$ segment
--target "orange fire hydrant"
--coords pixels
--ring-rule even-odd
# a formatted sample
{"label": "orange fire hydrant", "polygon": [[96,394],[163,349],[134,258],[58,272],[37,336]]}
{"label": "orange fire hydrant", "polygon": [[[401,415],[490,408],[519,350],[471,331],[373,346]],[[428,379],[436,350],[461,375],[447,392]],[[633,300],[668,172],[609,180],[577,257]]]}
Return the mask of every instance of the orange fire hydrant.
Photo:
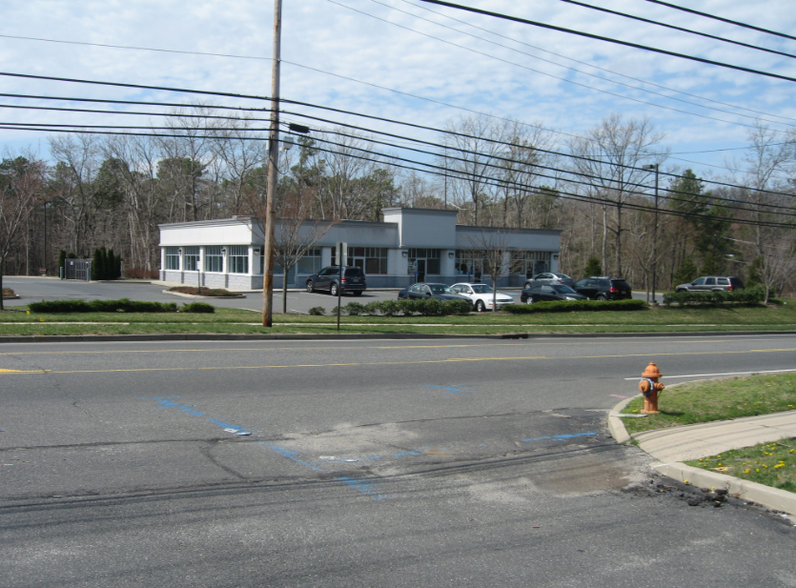
{"label": "orange fire hydrant", "polygon": [[650,362],[645,371],[641,374],[642,378],[638,386],[644,397],[644,406],[641,412],[645,414],[657,414],[661,412],[658,409],[658,398],[665,386],[657,381],[662,375],[657,366],[654,362]]}

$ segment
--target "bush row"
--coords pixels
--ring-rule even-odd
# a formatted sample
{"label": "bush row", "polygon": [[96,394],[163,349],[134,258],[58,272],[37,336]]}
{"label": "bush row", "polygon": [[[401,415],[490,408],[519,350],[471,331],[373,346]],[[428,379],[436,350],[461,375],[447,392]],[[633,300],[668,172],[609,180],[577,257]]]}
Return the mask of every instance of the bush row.
{"label": "bush row", "polygon": [[43,313],[76,313],[99,312],[148,313],[188,312],[197,313],[213,313],[216,309],[207,303],[197,302],[185,305],[178,309],[177,303],[165,303],[141,301],[132,301],[126,298],[119,300],[96,300],[90,301],[74,300],[43,301],[29,304],[30,312]]}
{"label": "bush row", "polygon": [[715,305],[732,303],[754,305],[763,302],[765,298],[765,294],[763,290],[759,288],[748,288],[739,290],[729,291],[695,292],[666,292],[663,296],[663,301],[664,305],[669,306],[675,304],[682,306],[689,305]]}
{"label": "bush row", "polygon": [[600,311],[640,310],[647,307],[647,303],[642,300],[626,299],[628,300],[604,301],[581,300],[567,301],[542,301],[531,304],[516,304],[503,306],[503,310],[515,314],[520,314],[544,312]]}
{"label": "bush row", "polygon": [[[473,309],[471,303],[465,300],[458,300],[442,301],[431,298],[423,299],[404,299],[380,301],[375,301],[365,304],[353,302],[341,307],[341,311],[351,316],[436,316],[465,315],[470,313]],[[311,309],[310,314],[318,314],[316,309]],[[336,314],[336,307],[332,314]],[[316,313],[311,312],[316,310]]]}

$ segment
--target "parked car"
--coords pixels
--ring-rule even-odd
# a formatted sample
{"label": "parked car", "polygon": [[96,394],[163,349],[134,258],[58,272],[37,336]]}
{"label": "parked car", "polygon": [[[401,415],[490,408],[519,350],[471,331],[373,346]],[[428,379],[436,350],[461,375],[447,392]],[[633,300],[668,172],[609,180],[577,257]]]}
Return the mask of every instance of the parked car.
{"label": "parked car", "polygon": [[574,281],[570,276],[560,273],[544,272],[536,275],[531,278],[527,279],[524,285],[524,288],[529,288],[536,285],[545,284],[561,284],[572,287]]}
{"label": "parked car", "polygon": [[597,300],[615,300],[628,299],[632,298],[632,289],[628,282],[622,278],[608,277],[589,277],[577,281],[573,286],[574,290],[590,299]]}
{"label": "parked car", "polygon": [[357,296],[361,295],[366,289],[366,276],[361,268],[354,266],[345,266],[341,275],[340,266],[328,266],[308,278],[306,282],[306,292],[325,291],[329,292],[333,296],[338,296],[338,291],[343,294],[350,292]]}
{"label": "parked car", "polygon": [[492,287],[482,283],[470,284],[472,283],[457,283],[450,287],[453,291],[465,297],[471,301],[475,311],[480,312],[487,310],[493,310],[495,302],[498,309],[507,304],[512,304],[514,301],[513,297],[507,294],[500,292],[495,293]]}
{"label": "parked car", "polygon": [[704,276],[698,278],[692,282],[676,286],[675,291],[678,292],[693,291],[697,292],[704,291],[716,291],[721,290],[728,291],[732,291],[745,288],[741,279],[735,276]]}
{"label": "parked car", "polygon": [[522,290],[520,299],[522,303],[531,304],[535,302],[544,301],[584,300],[586,297],[578,293],[568,286],[561,284],[540,284]]}
{"label": "parked car", "polygon": [[469,300],[465,297],[453,291],[448,285],[440,283],[431,283],[419,282],[406,289],[399,290],[398,295],[398,299],[407,298],[427,298],[431,297],[440,300],[453,300],[458,299]]}

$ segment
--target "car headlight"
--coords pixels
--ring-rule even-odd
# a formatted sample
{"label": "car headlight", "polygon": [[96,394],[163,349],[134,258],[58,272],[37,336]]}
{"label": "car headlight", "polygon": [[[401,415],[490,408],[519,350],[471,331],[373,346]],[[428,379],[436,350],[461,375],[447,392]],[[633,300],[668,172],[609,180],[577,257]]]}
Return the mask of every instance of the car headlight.
{"label": "car headlight", "polygon": [[569,296],[566,296],[565,299],[568,300],[578,300],[577,298]]}

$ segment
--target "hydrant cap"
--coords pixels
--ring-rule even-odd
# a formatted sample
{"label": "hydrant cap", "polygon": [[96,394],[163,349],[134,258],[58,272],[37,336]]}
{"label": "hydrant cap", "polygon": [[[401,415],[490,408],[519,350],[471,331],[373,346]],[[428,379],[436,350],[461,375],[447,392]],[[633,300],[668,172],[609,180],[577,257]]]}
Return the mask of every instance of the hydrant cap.
{"label": "hydrant cap", "polygon": [[658,369],[655,362],[650,362],[645,371],[641,375],[645,378],[656,379],[662,377],[662,373]]}

